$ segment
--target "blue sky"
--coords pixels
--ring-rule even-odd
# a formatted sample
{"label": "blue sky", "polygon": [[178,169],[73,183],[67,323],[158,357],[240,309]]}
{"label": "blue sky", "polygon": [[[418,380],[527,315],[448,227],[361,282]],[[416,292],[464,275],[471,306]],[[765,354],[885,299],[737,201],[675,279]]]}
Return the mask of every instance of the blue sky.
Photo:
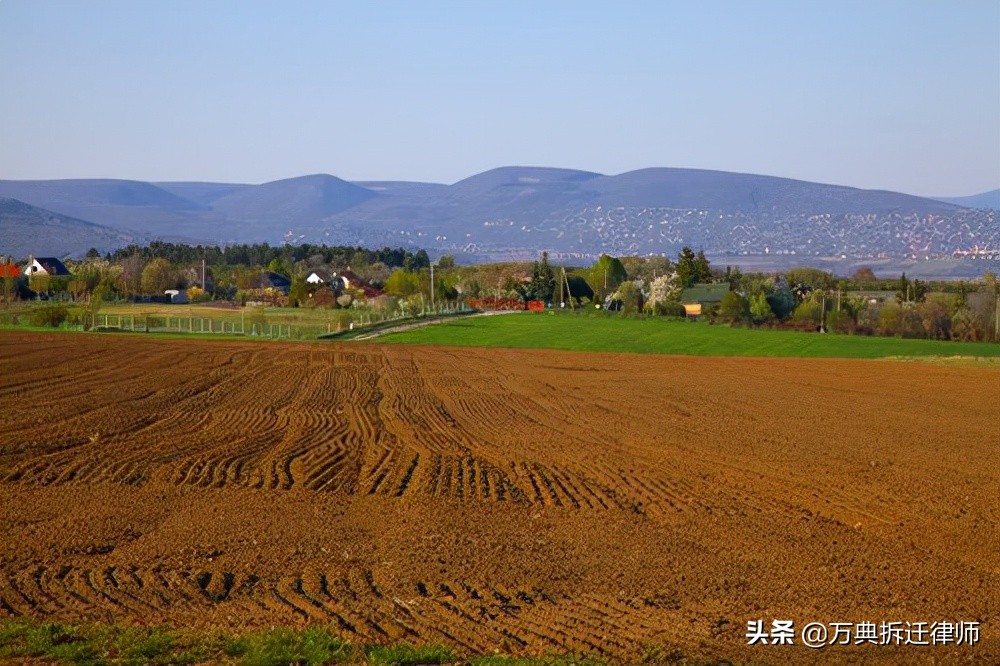
{"label": "blue sky", "polygon": [[450,182],[499,165],[545,165],[617,173],[650,166],[694,167],[765,174],[927,195],[966,195],[1000,187],[1000,1],[967,1],[623,2],[550,1],[380,2],[143,2],[0,0],[0,178],[116,177],[149,180],[259,182],[323,171],[351,180],[381,179]]}

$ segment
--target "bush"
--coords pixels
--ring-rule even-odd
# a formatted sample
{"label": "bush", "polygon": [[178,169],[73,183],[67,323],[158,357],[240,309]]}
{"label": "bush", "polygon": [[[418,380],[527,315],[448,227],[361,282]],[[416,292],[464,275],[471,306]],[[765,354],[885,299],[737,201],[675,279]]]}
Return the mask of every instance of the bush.
{"label": "bush", "polygon": [[68,318],[68,308],[64,305],[53,304],[44,306],[36,309],[29,313],[28,318],[30,324],[36,326],[45,326],[58,327]]}
{"label": "bush", "polygon": [[686,317],[686,311],[681,303],[674,301],[658,301],[656,302],[647,304],[654,315],[660,316],[681,317]]}
{"label": "bush", "polygon": [[822,315],[822,308],[820,303],[812,300],[807,300],[799,304],[792,313],[791,320],[792,324],[805,330],[818,330],[820,326]]}
{"label": "bush", "polygon": [[747,300],[741,295],[736,292],[728,291],[723,297],[719,305],[718,312],[718,317],[724,321],[735,324],[744,322],[750,317],[750,309]]}

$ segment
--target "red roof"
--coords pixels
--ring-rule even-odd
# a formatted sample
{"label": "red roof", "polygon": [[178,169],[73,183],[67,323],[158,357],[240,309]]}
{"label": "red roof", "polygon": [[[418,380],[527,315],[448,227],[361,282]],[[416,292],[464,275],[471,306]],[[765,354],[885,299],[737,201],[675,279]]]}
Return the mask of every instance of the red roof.
{"label": "red roof", "polygon": [[21,268],[16,264],[4,263],[0,265],[0,278],[16,278],[22,275]]}

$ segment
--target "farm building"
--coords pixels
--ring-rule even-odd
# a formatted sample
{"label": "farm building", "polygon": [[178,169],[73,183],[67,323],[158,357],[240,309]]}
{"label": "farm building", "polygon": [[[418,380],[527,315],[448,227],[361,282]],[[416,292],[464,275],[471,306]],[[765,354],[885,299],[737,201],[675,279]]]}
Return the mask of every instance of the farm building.
{"label": "farm building", "polygon": [[58,258],[52,257],[37,257],[29,256],[28,262],[23,272],[27,276],[69,276],[70,272],[64,264]]}
{"label": "farm building", "polygon": [[717,306],[730,288],[728,283],[698,283],[682,291],[680,302],[684,306],[687,317],[697,317],[702,315],[707,308]]}

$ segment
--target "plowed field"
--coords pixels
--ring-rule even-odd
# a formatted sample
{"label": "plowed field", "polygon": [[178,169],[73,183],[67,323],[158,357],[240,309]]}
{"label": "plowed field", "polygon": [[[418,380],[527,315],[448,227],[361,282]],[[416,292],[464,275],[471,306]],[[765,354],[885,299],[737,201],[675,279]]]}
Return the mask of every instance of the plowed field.
{"label": "plowed field", "polygon": [[[0,341],[0,615],[230,628],[323,622],[357,642],[445,643],[465,653],[586,653],[631,663],[652,652],[757,661],[901,660],[1000,661],[1000,402],[1000,371],[990,368],[884,361],[659,357],[543,351],[192,341],[2,332]],[[976,648],[856,646],[810,651],[801,646],[746,646],[747,620],[811,622],[979,620],[982,639]]]}

